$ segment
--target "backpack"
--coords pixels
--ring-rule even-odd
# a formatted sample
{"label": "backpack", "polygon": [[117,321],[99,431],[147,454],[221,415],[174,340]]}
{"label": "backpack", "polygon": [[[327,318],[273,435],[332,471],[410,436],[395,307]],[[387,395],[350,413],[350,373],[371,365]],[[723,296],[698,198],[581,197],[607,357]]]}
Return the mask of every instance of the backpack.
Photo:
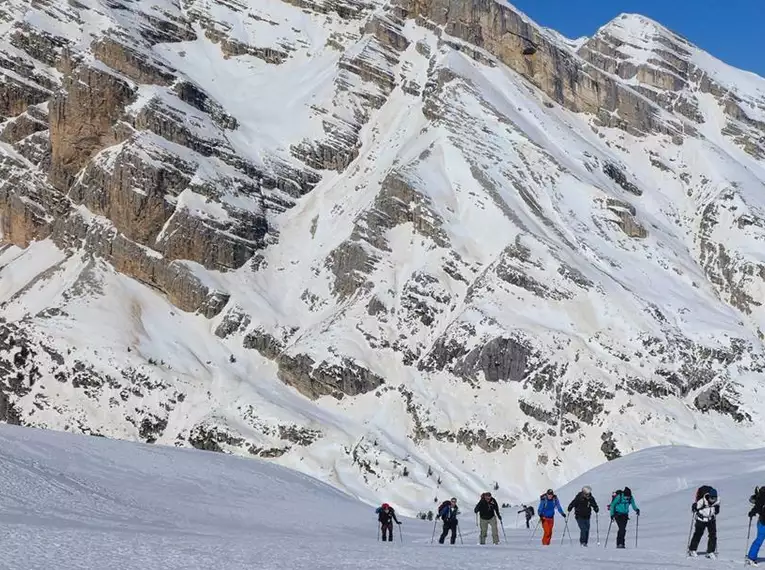
{"label": "backpack", "polygon": [[695,501],[697,502],[701,499],[708,494],[711,496],[717,497],[717,493],[716,489],[708,485],[703,485],[696,490],[696,496]]}
{"label": "backpack", "polygon": [[438,511],[438,516],[440,517],[444,516],[443,512],[446,507],[450,506],[451,502],[452,501],[447,500],[442,503],[439,507],[437,513]]}
{"label": "backpack", "polygon": [[756,505],[758,502],[762,504],[765,500],[765,487],[755,487],[754,492],[750,497],[749,501],[752,505]]}

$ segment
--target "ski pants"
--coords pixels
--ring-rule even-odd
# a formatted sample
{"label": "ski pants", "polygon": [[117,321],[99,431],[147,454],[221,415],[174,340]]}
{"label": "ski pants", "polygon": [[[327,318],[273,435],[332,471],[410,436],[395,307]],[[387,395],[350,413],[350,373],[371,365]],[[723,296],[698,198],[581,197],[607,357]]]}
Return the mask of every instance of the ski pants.
{"label": "ski pants", "polygon": [[765,526],[762,522],[758,521],[757,526],[757,535],[751,546],[751,547],[748,553],[748,558],[751,560],[757,560],[760,548],[765,541]]}
{"label": "ski pants", "polygon": [[458,521],[455,519],[450,520],[444,521],[442,534],[439,539],[439,544],[444,544],[445,539],[448,533],[451,531],[450,543],[455,544],[457,532]]}
{"label": "ski pants", "polygon": [[532,516],[526,515],[526,528],[529,529],[530,529],[530,523],[531,517]]}
{"label": "ski pants", "polygon": [[491,525],[492,531],[492,539],[494,544],[499,544],[499,536],[497,523],[497,519],[496,515],[489,519],[480,518],[480,544],[485,544],[489,525]]}
{"label": "ski pants", "polygon": [[550,545],[551,543],[554,524],[554,518],[549,518],[541,517],[541,523],[543,530],[542,545]]}
{"label": "ski pants", "polygon": [[385,523],[381,523],[382,541],[389,541],[393,542],[393,525],[392,521]]}
{"label": "ski pants", "polygon": [[590,518],[576,518],[576,521],[579,527],[580,531],[580,544],[587,545],[589,540],[590,526]]}
{"label": "ski pants", "polygon": [[695,552],[698,547],[705,529],[708,531],[708,538],[707,553],[711,553],[716,552],[717,546],[717,537],[716,518],[709,521],[701,521],[697,520],[695,524],[695,530],[690,543],[689,550]]}
{"label": "ski pants", "polygon": [[616,540],[617,544],[617,548],[624,548],[625,544],[626,533],[626,529],[629,518],[628,514],[617,514],[613,517],[617,525],[618,529]]}

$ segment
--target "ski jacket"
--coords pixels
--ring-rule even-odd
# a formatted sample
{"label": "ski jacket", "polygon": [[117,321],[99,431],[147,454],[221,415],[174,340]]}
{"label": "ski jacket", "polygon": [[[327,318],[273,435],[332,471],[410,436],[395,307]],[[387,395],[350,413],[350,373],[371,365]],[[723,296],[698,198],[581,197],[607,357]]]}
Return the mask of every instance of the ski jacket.
{"label": "ski jacket", "polygon": [[525,514],[526,518],[530,518],[534,515],[534,510],[532,506],[527,506],[522,509],[518,511],[518,514],[523,513]]}
{"label": "ski jacket", "polygon": [[459,508],[456,506],[452,507],[450,503],[442,506],[438,513],[439,518],[440,518],[445,522],[449,522],[456,521],[459,514]]}
{"label": "ski jacket", "polygon": [[630,505],[637,512],[639,513],[639,509],[633,496],[631,495],[618,494],[612,501],[610,507],[610,516],[613,517],[618,514],[625,515],[629,513]]}
{"label": "ski jacket", "polygon": [[383,524],[391,524],[391,520],[393,520],[397,523],[399,523],[395,513],[395,509],[391,508],[387,511],[383,510],[382,507],[377,507],[376,512],[378,515],[378,521]]}
{"label": "ski jacket", "polygon": [[597,514],[599,511],[599,507],[593,495],[586,495],[582,492],[579,492],[569,505],[567,509],[570,513],[573,509],[576,519],[590,519],[592,511],[593,509]]}
{"label": "ski jacket", "polygon": [[560,515],[565,517],[565,514],[561,506],[557,495],[553,495],[553,499],[548,499],[546,495],[540,496],[540,502],[537,511],[539,516],[543,518],[554,518],[556,508]]}
{"label": "ski jacket", "polygon": [[703,497],[694,503],[691,508],[695,515],[696,520],[703,522],[708,522],[714,519],[720,511],[719,498],[715,503],[711,503],[705,498]]}
{"label": "ski jacket", "polygon": [[499,507],[495,499],[493,497],[488,501],[481,499],[474,509],[474,513],[479,513],[481,519],[488,520],[492,519],[496,515],[501,521],[501,516],[499,511]]}

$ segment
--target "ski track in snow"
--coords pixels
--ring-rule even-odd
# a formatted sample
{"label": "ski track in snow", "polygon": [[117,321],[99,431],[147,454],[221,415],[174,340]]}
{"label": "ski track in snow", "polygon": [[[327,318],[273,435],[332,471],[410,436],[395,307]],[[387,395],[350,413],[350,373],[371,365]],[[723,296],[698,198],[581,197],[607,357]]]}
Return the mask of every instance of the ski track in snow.
{"label": "ski track in snow", "polygon": [[[539,532],[531,543],[516,506],[503,510],[507,543],[479,547],[472,509],[476,497],[459,497],[462,510],[460,529],[464,545],[430,545],[434,523],[403,518],[401,544],[397,528],[395,544],[383,544],[376,539],[376,516],[372,508],[317,480],[276,465],[213,453],[137,444],[3,425],[0,429],[0,568],[11,570],[145,569],[149,567],[173,570],[216,569],[308,570],[355,569],[383,565],[387,568],[439,569],[446,566],[470,570],[512,567],[546,569],[669,568],[741,568],[745,548],[747,500],[753,486],[765,480],[765,450],[727,451],[666,447],[643,451],[601,466],[558,491],[564,508],[582,484],[590,484],[603,510],[614,487],[631,486],[642,511],[639,549],[634,548],[636,521],[634,515],[628,528],[626,551],[613,550],[615,532],[609,536],[609,549],[598,547],[597,539],[605,543],[608,517],[601,515],[593,526],[590,549],[584,550],[567,538],[560,545],[564,522],[557,518],[552,547],[539,546]],[[690,504],[695,488],[705,482],[717,487],[721,498],[719,561],[690,560],[683,555],[690,521]],[[503,502],[501,489],[494,495]]]}

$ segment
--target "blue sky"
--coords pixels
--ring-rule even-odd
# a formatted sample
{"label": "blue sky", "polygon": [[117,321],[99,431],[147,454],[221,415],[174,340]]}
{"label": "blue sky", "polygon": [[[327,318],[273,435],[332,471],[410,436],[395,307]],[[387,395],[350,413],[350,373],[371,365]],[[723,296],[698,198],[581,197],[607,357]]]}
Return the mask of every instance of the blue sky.
{"label": "blue sky", "polygon": [[622,12],[639,13],[649,17],[687,38],[692,42],[727,63],[765,76],[765,0],[510,0],[511,4],[524,12],[541,25],[553,28],[570,38],[591,35],[600,27]]}

